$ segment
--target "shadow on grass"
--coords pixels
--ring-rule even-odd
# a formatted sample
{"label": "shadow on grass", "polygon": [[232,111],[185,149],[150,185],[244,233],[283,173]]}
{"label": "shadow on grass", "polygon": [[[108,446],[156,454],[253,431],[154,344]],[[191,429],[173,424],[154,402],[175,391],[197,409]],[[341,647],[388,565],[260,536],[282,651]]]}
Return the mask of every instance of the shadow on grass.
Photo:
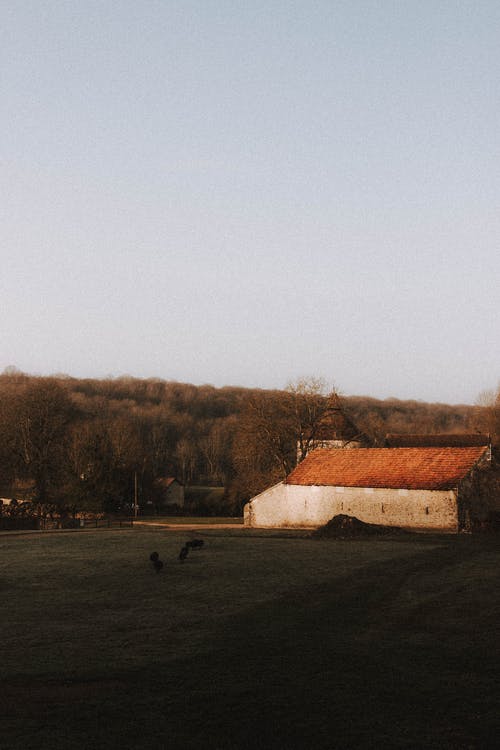
{"label": "shadow on grass", "polygon": [[[500,554],[498,540],[451,539],[411,557],[366,566],[350,576],[306,589],[254,608],[249,614],[227,618],[207,651],[166,664],[150,664],[147,670],[100,675],[89,681],[10,683],[3,702],[3,732],[11,748],[143,748],[284,748],[487,748],[500,727],[497,716],[499,655],[498,620],[500,613]],[[480,585],[487,572],[488,586]]]}

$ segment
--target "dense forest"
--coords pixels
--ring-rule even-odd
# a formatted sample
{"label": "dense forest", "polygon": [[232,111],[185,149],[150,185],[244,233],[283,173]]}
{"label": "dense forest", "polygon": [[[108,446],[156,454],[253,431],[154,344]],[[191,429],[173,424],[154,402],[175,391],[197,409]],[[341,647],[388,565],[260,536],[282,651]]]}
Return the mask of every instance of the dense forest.
{"label": "dense forest", "polygon": [[[136,491],[141,512],[158,510],[162,491],[161,478],[174,475],[188,487],[199,485],[224,488],[217,506],[194,509],[208,513],[239,514],[245,501],[255,493],[286,476],[295,463],[297,442],[311,431],[327,406],[329,393],[322,382],[310,377],[278,391],[226,387],[198,386],[160,380],[125,377],[109,379],[79,379],[66,376],[38,377],[26,375],[11,368],[0,375],[0,495],[25,500],[41,515],[51,512],[74,514],[78,511],[130,513]],[[490,432],[498,440],[500,423],[500,401],[498,393],[482,406],[450,405],[393,399],[381,400],[359,396],[341,397],[342,409],[369,438],[373,445],[381,445],[387,432],[403,433]]]}

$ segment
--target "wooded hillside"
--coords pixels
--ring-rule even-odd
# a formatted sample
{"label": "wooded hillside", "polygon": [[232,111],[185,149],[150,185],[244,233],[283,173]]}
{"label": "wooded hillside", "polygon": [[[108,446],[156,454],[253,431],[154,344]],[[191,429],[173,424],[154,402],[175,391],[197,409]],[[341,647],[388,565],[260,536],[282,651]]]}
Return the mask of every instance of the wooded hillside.
{"label": "wooded hillside", "polygon": [[[113,512],[130,512],[136,475],[140,505],[156,507],[159,497],[158,478],[174,475],[187,485],[224,486],[224,507],[213,508],[213,512],[239,513],[245,500],[271,483],[282,479],[295,465],[297,441],[324,410],[328,395],[318,380],[305,380],[285,390],[271,391],[233,387],[216,388],[209,385],[198,386],[154,379],[121,378],[97,380],[58,376],[47,378],[35,377],[16,372],[6,372],[0,376],[0,462],[2,495],[27,497],[42,509],[53,506],[71,511],[86,509]],[[376,446],[388,432],[421,433],[490,431],[498,436],[499,399],[490,407],[439,404],[355,396],[341,398],[343,409]]]}

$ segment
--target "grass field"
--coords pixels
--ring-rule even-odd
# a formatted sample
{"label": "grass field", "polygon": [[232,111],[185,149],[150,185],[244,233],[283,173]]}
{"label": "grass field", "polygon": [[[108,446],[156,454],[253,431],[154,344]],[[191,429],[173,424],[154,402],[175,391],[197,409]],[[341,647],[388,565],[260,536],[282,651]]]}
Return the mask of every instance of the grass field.
{"label": "grass field", "polygon": [[[495,746],[500,724],[498,715],[500,648],[500,540],[495,537],[413,537],[350,542],[326,541],[238,529],[205,531],[206,547],[180,563],[176,557],[187,533],[154,529],[124,529],[24,536],[0,536],[0,588],[2,600],[2,634],[0,652],[2,678],[0,746],[6,750],[94,748],[284,748],[482,748]],[[148,558],[154,548],[166,564],[160,576],[150,570]]]}

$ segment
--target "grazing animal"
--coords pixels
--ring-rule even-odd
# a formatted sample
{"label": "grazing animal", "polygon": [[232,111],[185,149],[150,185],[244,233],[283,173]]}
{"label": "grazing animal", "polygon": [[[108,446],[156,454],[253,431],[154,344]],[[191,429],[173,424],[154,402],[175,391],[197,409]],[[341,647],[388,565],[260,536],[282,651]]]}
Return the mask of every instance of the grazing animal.
{"label": "grazing animal", "polygon": [[185,546],[181,548],[179,555],[179,560],[182,562],[187,558],[189,550],[189,548],[186,544]]}
{"label": "grazing animal", "polygon": [[200,539],[195,539],[190,541],[186,542],[186,546],[192,549],[200,549],[202,548],[204,544],[204,540]]}
{"label": "grazing animal", "polygon": [[150,559],[152,563],[153,563],[159,559],[159,555],[158,552],[152,552],[150,555]]}
{"label": "grazing animal", "polygon": [[163,562],[159,559],[155,559],[153,562],[154,567],[157,574],[160,573],[163,568]]}

